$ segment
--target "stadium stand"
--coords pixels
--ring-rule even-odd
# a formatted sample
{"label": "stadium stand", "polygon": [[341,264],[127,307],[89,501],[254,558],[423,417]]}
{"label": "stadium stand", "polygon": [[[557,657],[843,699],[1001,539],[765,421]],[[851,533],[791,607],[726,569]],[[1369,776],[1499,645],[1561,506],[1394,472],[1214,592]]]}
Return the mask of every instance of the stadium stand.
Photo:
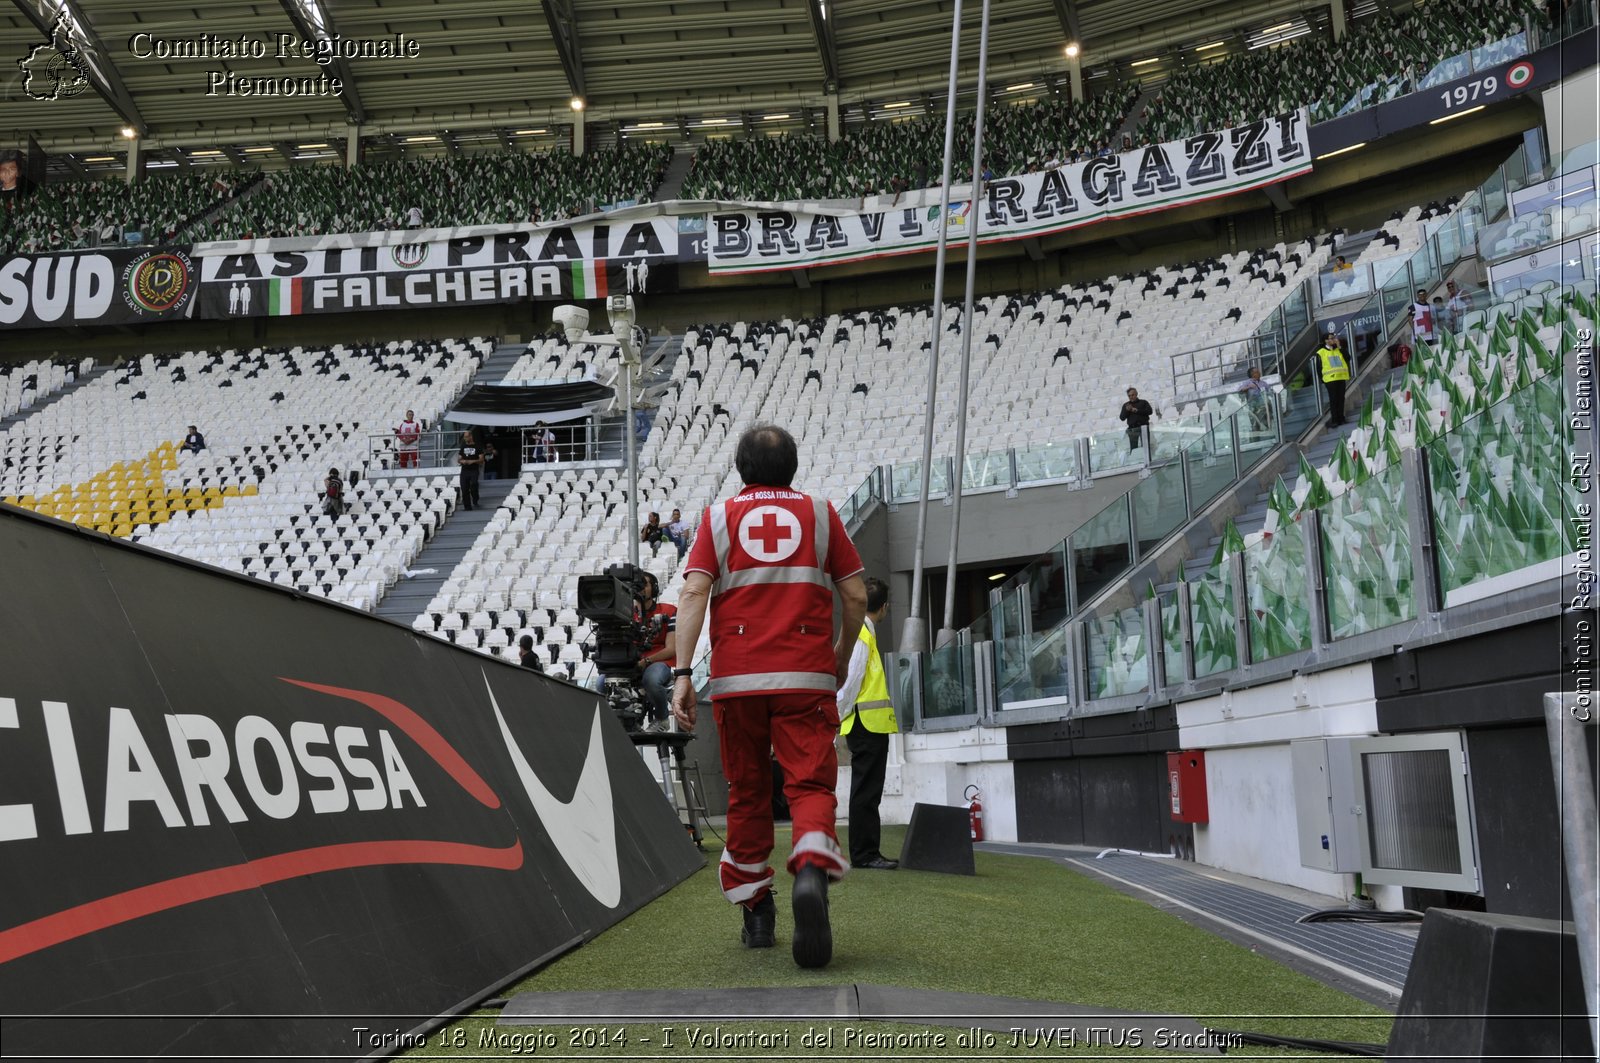
{"label": "stadium stand", "polygon": [[229,203],[257,178],[253,171],[231,170],[155,175],[133,186],[119,179],[51,184],[18,202],[11,210],[0,210],[0,253],[32,253],[119,243],[127,232],[140,232],[140,243],[169,242],[191,223]]}
{"label": "stadium stand", "polygon": [[[1229,354],[1197,381],[1216,386],[1250,359],[1246,338],[1289,290],[1327,263],[1333,241],[1324,238],[1039,292],[980,300],[974,332],[974,377],[969,399],[968,470],[978,472],[1006,461],[1008,448],[1070,450],[1074,436],[1090,436],[1090,470],[1064,466],[1055,471],[1076,477],[1138,466],[1144,451],[1130,452],[1115,412],[1130,382],[1172,416],[1172,432],[1153,434],[1159,455],[1201,430],[1203,417],[1225,418],[1240,404],[1233,394],[1175,405],[1169,350],[1187,336],[1223,343]],[[914,492],[920,467],[923,381],[907,377],[903,366],[919,361],[931,342],[931,310],[893,308],[804,321],[738,322],[699,326],[688,331],[641,453],[640,513],[680,508],[690,515],[737,490],[731,451],[742,429],[763,420],[783,424],[796,435],[802,458],[797,480],[841,506],[876,466],[894,465],[896,490]],[[594,675],[582,649],[588,629],[560,604],[572,601],[576,578],[627,555],[626,489],[614,468],[525,471],[519,483],[413,627],[513,660],[520,635],[531,634],[545,661],[582,682]],[[616,355],[552,338],[531,344],[505,379],[577,379],[597,357],[601,380],[614,373]],[[945,312],[937,439],[954,439],[959,308]],[[660,579],[665,601],[676,600],[680,562],[670,548],[645,561]],[[1403,249],[1419,245],[1423,210],[1415,207],[1389,223]],[[1373,239],[1355,261],[1390,257],[1393,245]]]}
{"label": "stadium stand", "polygon": [[[698,148],[681,196],[688,199],[775,201],[809,198],[856,198],[938,185],[941,169],[944,117],[930,116],[899,122],[870,122],[848,131],[836,143],[817,136],[783,136],[712,141]],[[996,173],[1019,174],[1044,168],[1053,159],[1061,163],[1076,155],[1088,155],[1112,140],[1139,91],[1131,84],[1079,103],[1060,98],[990,109],[986,116],[985,144],[986,164]],[[959,119],[954,156],[957,182],[973,151],[970,123]]]}
{"label": "stadium stand", "polygon": [[[484,338],[431,342],[391,342],[383,346],[202,351],[142,358],[110,372],[10,428],[0,439],[7,464],[0,476],[0,493],[6,501],[104,532],[370,609],[408,565],[456,502],[452,479],[366,481],[359,476],[368,448],[362,427],[392,423],[398,408],[411,407],[431,421],[462,390],[491,344]],[[330,466],[358,476],[345,514],[335,519],[321,515],[317,494]],[[198,454],[179,450],[175,442],[187,422],[199,425],[208,445]]]}
{"label": "stadium stand", "polygon": [[[1498,579],[1579,549],[1577,535],[1559,517],[1582,501],[1579,489],[1562,473],[1575,436],[1561,377],[1561,351],[1577,349],[1581,330],[1595,327],[1596,297],[1592,281],[1493,305],[1460,334],[1442,333],[1437,347],[1420,344],[1413,358],[1368,396],[1350,433],[1332,439],[1330,456],[1319,467],[1302,454],[1293,486],[1281,477],[1272,485],[1249,532],[1227,520],[1210,558],[1191,556],[1178,564],[1177,581],[1188,585],[1197,678],[1239,667],[1230,559],[1244,557],[1251,661],[1263,661],[1310,648],[1312,624],[1305,592],[1306,550],[1296,523],[1314,509],[1322,514],[1330,635],[1342,639],[1414,619],[1410,541],[1400,457],[1405,450],[1426,447],[1445,605],[1454,605],[1505,590]],[[1113,698],[1144,690],[1151,681],[1140,608],[1111,605],[1087,608],[1089,699]],[[1181,658],[1181,620],[1173,583],[1147,592],[1160,602],[1162,635],[1169,660]],[[1018,661],[1048,653],[1053,633],[1044,633],[1033,646],[1007,648]],[[1012,664],[1012,672],[1033,672],[1026,664]]]}
{"label": "stadium stand", "polygon": [[1529,49],[1522,30],[1525,15],[1544,23],[1542,6],[1527,0],[1436,0],[1398,17],[1385,13],[1357,22],[1342,42],[1313,35],[1179,72],[1166,82],[1147,113],[1139,134],[1147,142],[1160,142],[1233,126],[1309,106],[1313,123],[1464,75],[1471,67],[1460,55],[1484,48],[1479,65],[1504,61]]}
{"label": "stadium stand", "polygon": [[0,365],[0,421],[27,411],[42,400],[59,391],[88,372],[95,365],[92,358],[73,359],[61,357],[38,359],[20,363]]}
{"label": "stadium stand", "polygon": [[198,240],[299,236],[405,228],[412,207],[419,210],[427,228],[556,220],[588,213],[622,202],[649,200],[672,155],[670,147],[626,142],[580,159],[566,152],[463,155],[437,160],[379,163],[354,170],[327,166],[297,168],[270,173],[245,202],[190,232]]}

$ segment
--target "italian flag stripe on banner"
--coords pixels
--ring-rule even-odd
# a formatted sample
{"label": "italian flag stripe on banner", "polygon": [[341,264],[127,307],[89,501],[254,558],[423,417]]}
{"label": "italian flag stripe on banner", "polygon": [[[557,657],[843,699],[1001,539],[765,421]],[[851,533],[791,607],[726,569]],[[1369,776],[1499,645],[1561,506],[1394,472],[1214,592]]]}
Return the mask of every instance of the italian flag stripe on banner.
{"label": "italian flag stripe on banner", "polygon": [[606,277],[606,259],[576,260],[571,262],[573,297],[581,299],[606,297],[608,293]]}
{"label": "italian flag stripe on banner", "polygon": [[290,315],[297,315],[303,312],[302,302],[303,278],[274,278],[269,283],[269,314],[273,316]]}

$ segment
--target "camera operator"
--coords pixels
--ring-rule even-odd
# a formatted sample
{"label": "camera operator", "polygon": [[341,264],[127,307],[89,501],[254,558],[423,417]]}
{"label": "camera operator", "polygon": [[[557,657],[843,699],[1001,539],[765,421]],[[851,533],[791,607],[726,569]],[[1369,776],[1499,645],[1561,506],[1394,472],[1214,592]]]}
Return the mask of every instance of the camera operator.
{"label": "camera operator", "polygon": [[649,705],[652,730],[665,730],[669,725],[670,703],[674,681],[672,670],[676,655],[676,606],[658,602],[660,590],[657,577],[644,571],[638,612],[651,640],[647,650],[638,663],[642,671],[640,684]]}

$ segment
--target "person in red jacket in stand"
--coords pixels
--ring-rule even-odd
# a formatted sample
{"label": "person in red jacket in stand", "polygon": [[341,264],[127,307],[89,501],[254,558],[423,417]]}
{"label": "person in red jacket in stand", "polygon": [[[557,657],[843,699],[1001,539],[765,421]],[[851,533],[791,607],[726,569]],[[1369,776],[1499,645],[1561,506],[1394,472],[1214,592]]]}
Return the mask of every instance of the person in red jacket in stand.
{"label": "person in red jacket in stand", "polygon": [[[774,425],[757,425],[743,433],[734,460],[745,487],[736,497],[706,509],[685,566],[685,580],[679,595],[672,713],[683,730],[692,730],[698,714],[691,677],[694,651],[709,606],[712,655],[709,689],[729,791],[727,842],[718,873],[723,894],[744,909],[742,942],[753,949],[774,945],[776,913],[768,860],[774,844],[770,755],[776,754],[791,812],[793,843],[787,869],[795,877],[790,899],[794,917],[793,956],[800,967],[824,967],[833,956],[827,887],[850,869],[835,832],[838,716],[835,696],[848,667],[866,609],[866,591],[861,560],[832,504],[791,488],[798,461],[794,437]],[[841,629],[833,627],[835,588],[843,602]]]}
{"label": "person in red jacket in stand", "polygon": [[399,468],[414,468],[418,466],[419,448],[422,426],[416,419],[413,411],[408,409],[404,420],[394,431],[398,445],[397,450],[398,454]]}

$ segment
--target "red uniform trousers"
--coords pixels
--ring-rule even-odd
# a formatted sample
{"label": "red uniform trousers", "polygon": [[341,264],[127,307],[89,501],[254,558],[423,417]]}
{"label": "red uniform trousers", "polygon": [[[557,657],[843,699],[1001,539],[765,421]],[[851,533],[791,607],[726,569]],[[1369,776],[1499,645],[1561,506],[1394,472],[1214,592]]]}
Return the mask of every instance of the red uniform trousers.
{"label": "red uniform trousers", "polygon": [[787,867],[791,875],[807,864],[819,866],[836,882],[850,867],[838,845],[835,830],[836,809],[837,755],[834,743],[839,724],[834,695],[814,692],[730,697],[712,701],[719,735],[723,768],[729,787],[726,847],[719,867],[722,890],[731,903],[752,907],[769,893],[774,876],[767,862],[774,845],[771,757],[775,753],[784,775],[784,791],[790,807],[794,844]]}
{"label": "red uniform trousers", "polygon": [[398,454],[399,468],[413,468],[418,467],[419,451],[415,450],[399,449]]}

